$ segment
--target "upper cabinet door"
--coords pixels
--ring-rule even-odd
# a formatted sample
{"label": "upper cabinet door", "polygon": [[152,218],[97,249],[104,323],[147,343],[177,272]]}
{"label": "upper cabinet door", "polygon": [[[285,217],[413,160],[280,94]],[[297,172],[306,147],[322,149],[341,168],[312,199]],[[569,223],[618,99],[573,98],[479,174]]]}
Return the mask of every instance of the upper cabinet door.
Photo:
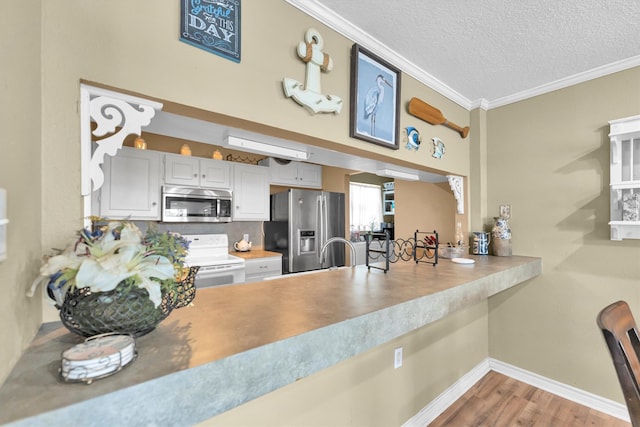
{"label": "upper cabinet door", "polygon": [[268,221],[270,216],[269,171],[268,167],[242,164],[237,163],[233,165],[233,198],[232,221]]}
{"label": "upper cabinet door", "polygon": [[312,188],[316,188],[320,189],[322,186],[322,167],[318,165],[301,162],[298,165],[298,179],[299,185],[306,187]]}
{"label": "upper cabinet door", "polygon": [[164,182],[167,184],[194,186],[198,186],[200,182],[199,159],[194,157],[170,154],[166,154],[165,159]]}
{"label": "upper cabinet door", "polygon": [[231,163],[220,160],[201,159],[200,164],[200,186],[208,188],[218,188],[231,189]]}
{"label": "upper cabinet door", "polygon": [[298,185],[298,166],[296,162],[291,162],[286,164],[282,164],[275,161],[271,159],[267,159],[270,171],[272,184],[287,185]]}
{"label": "upper cabinet door", "polygon": [[118,219],[160,220],[160,164],[161,154],[154,151],[140,150],[124,147],[113,157],[105,155],[105,161],[102,167],[105,177],[105,182],[101,188],[97,205],[98,215],[105,218]]}
{"label": "upper cabinet door", "polygon": [[322,186],[322,167],[319,165],[301,162],[292,161],[287,163],[281,163],[272,158],[267,158],[260,162],[261,165],[268,166],[270,170],[271,184],[320,189]]}
{"label": "upper cabinet door", "polygon": [[192,186],[196,186],[204,188],[212,188],[231,189],[231,167],[229,163],[224,161],[171,154],[165,154],[165,161],[164,181],[166,184]]}

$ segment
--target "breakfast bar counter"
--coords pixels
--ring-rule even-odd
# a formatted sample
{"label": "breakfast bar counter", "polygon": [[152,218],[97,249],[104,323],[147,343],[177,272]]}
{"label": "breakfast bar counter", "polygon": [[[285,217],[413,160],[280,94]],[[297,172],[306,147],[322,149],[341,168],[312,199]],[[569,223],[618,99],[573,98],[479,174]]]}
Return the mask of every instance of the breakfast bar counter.
{"label": "breakfast bar counter", "polygon": [[419,328],[542,274],[541,258],[523,257],[470,256],[476,264],[461,265],[442,258],[435,267],[425,263],[403,262],[392,264],[389,272],[358,266],[303,275],[285,276],[272,280],[198,290],[192,306],[175,310],[152,332],[137,339],[138,358],[115,375],[86,384],[66,383],[58,376],[62,352],[84,340],[72,334],[58,322],[44,324],[0,389],[0,423],[16,425],[93,425],[98,420],[100,425],[190,425],[207,419]]}

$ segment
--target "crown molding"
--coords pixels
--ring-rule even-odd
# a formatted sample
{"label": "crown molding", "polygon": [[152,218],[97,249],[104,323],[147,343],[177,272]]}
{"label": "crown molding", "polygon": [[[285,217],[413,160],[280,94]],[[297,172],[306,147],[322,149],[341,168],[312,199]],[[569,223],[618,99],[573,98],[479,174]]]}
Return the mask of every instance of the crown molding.
{"label": "crown molding", "polygon": [[470,110],[472,105],[471,101],[436,78],[432,76],[384,44],[323,5],[314,0],[285,0],[286,2],[322,23],[342,35],[360,45],[422,83],[466,109]]}
{"label": "crown molding", "polygon": [[479,108],[485,110],[485,111],[489,109],[489,101],[483,98],[482,98],[475,101],[473,101],[470,105],[469,110],[473,110]]}
{"label": "crown molding", "polygon": [[492,100],[488,100],[483,98],[472,101],[423,70],[376,39],[315,0],[284,0],[289,4],[298,9],[349,39],[361,45],[425,85],[451,100],[469,111],[478,108],[487,110],[503,106],[581,83],[638,66],[640,66],[640,55],[599,67],[520,92]]}
{"label": "crown molding", "polygon": [[604,76],[635,67],[640,66],[640,55],[615,62],[580,73],[524,91],[490,101],[488,104],[489,109],[503,106],[509,104],[568,87]]}

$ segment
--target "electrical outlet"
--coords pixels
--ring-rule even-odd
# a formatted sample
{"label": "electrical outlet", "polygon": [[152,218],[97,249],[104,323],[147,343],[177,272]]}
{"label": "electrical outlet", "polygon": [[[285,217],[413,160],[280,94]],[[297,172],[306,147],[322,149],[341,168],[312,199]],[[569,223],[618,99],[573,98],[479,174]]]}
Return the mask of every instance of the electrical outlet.
{"label": "electrical outlet", "polygon": [[403,354],[403,350],[402,347],[400,347],[395,349],[394,358],[394,369],[400,368],[402,365]]}

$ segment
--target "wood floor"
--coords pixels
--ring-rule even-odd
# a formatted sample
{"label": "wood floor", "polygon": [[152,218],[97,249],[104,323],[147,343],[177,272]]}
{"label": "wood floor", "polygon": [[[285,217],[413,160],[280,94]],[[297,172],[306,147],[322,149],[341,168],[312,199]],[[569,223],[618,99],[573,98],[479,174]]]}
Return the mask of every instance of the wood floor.
{"label": "wood floor", "polygon": [[630,427],[631,424],[557,396],[493,371],[491,371],[427,427],[471,427],[476,426],[511,427],[515,426],[550,427],[591,426],[622,427]]}

